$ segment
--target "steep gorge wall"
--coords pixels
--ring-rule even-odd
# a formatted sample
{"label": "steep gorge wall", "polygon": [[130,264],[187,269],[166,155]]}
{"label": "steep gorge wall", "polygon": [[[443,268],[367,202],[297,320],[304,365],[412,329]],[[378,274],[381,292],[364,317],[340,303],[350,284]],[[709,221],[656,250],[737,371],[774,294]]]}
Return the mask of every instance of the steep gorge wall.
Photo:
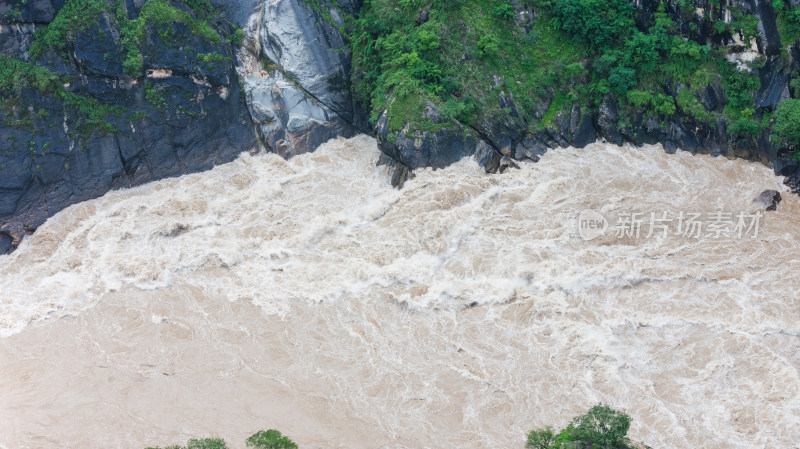
{"label": "steep gorge wall", "polygon": [[[354,16],[360,7],[358,0],[304,2],[296,0],[211,0],[209,9],[204,0],[159,0],[157,9],[154,0],[23,0],[0,0],[0,57],[4,57],[1,90],[5,95],[0,127],[0,254],[9,250],[53,214],[74,203],[102,195],[112,189],[137,185],[156,179],[209,169],[260,145],[285,157],[311,151],[332,137],[356,135],[360,115],[353,108],[349,82],[350,55],[341,28],[344,15]],[[44,30],[64,27],[63,18],[68,22],[64,46],[35,55],[31,48]],[[130,24],[142,24],[145,34],[140,39],[141,66],[130,71]],[[28,72],[42,70],[49,79],[46,89],[36,85],[37,77]],[[84,13],[92,8],[102,11],[95,15]],[[78,12],[66,10],[77,4]]]}

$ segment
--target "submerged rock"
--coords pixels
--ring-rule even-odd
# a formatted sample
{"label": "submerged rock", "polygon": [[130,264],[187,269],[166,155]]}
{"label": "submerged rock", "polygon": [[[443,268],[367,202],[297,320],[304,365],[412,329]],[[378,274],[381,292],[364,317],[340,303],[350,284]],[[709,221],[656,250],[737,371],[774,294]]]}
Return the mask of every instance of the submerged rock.
{"label": "submerged rock", "polygon": [[508,169],[512,168],[514,169],[518,169],[520,168],[518,164],[516,163],[510,158],[504,156],[504,157],[501,158],[498,170],[499,173],[503,173]]}
{"label": "submerged rock", "polygon": [[777,210],[777,205],[781,202],[782,198],[780,193],[774,190],[764,190],[758,197],[753,200],[753,205],[759,209],[769,211],[773,211]]}

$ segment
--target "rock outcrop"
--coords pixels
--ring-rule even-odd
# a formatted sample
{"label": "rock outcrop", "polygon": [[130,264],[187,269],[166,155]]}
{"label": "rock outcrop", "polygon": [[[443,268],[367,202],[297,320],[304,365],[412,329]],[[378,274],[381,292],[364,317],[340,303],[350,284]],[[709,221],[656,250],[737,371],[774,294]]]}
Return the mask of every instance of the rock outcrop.
{"label": "rock outcrop", "polygon": [[412,170],[421,167],[428,167],[441,168],[458,161],[464,157],[474,155],[480,139],[458,122],[445,119],[441,116],[438,109],[433,103],[427,102],[422,117],[426,120],[430,120],[431,130],[417,131],[410,136],[408,127],[396,133],[390,133],[387,114],[383,114],[376,124],[376,135],[381,151],[402,165]]}
{"label": "rock outcrop", "polygon": [[349,90],[349,73],[350,55],[344,38],[334,25],[343,26],[343,20],[334,5],[319,4],[332,18],[326,19],[308,3],[297,0],[276,0],[265,2],[260,35],[262,54],[281,69],[284,74],[299,85],[315,100],[350,122],[353,117],[352,102]]}
{"label": "rock outcrop", "polygon": [[341,136],[350,137],[355,134],[353,128],[339,116],[328,108],[318,103],[300,87],[290,81],[279,71],[275,70],[267,76],[248,76],[245,85],[248,107],[262,143],[272,151],[286,158],[314,150],[321,144],[333,138]]}
{"label": "rock outcrop", "polygon": [[278,0],[263,3],[247,25],[247,42],[240,54],[242,61],[240,72],[244,78],[249,110],[261,143],[270,150],[286,157],[313,151],[320,145],[334,137],[355,135],[353,104],[349,86],[350,55],[345,38],[339,30],[343,23],[340,8],[355,9],[353,2],[328,3],[324,2],[307,3],[297,0]]}

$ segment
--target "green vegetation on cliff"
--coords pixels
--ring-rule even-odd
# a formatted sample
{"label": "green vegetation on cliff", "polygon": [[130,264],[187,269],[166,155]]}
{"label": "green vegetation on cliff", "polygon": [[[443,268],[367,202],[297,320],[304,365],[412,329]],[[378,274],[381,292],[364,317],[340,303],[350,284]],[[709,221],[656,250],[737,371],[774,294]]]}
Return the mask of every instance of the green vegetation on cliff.
{"label": "green vegetation on cliff", "polygon": [[34,41],[29,51],[34,59],[39,58],[49,47],[59,51],[63,50],[67,44],[70,37],[74,37],[75,33],[87,28],[96,22],[97,15],[111,7],[105,0],[67,0],[52,22],[45,27],[37,31]]}
{"label": "green vegetation on cliff", "polygon": [[790,0],[772,0],[773,7],[777,13],[778,27],[782,41],[787,42],[794,42],[800,39],[800,6],[792,7]]}
{"label": "green vegetation on cliff", "polygon": [[[109,53],[120,49],[122,56],[122,68],[127,76],[142,77],[144,62],[142,50],[146,43],[148,30],[156,32],[162,41],[177,48],[186,45],[185,38],[175,34],[174,24],[185,24],[190,33],[214,45],[239,42],[243,32],[231,24],[206,0],[148,0],[141,8],[136,18],[131,19],[123,0],[66,0],[51,23],[37,31],[26,58],[20,59],[0,54],[0,104],[6,113],[1,125],[17,128],[30,128],[32,135],[38,129],[55,126],[54,117],[45,117],[30,111],[41,110],[42,98],[50,97],[63,103],[64,121],[74,138],[86,138],[96,131],[103,133],[117,132],[113,119],[124,116],[131,120],[141,119],[141,112],[133,112],[97,99],[80,88],[77,76],[55,72],[47,58],[48,52],[53,52],[67,63],[77,57],[71,54],[73,42],[80,33],[95,27],[98,40],[113,38],[118,40],[107,45]],[[212,52],[197,55],[198,64],[210,70],[223,61],[231,60],[232,55]],[[161,109],[166,105],[166,98],[149,83],[145,83],[145,96],[147,101]],[[13,148],[22,142],[7,142]],[[124,74],[111,72],[108,76],[119,76]],[[183,112],[190,113],[178,107]]]}
{"label": "green vegetation on cliff", "polygon": [[[678,113],[708,124],[724,118],[733,133],[751,137],[769,125],[769,118],[755,113],[754,94],[760,86],[758,76],[738,69],[725,58],[727,48],[701,44],[686,37],[673,19],[677,11],[694,18],[695,6],[689,2],[661,2],[645,29],[636,25],[636,11],[629,0],[474,0],[366,0],[351,36],[354,53],[354,87],[355,99],[368,109],[374,122],[387,109],[392,133],[410,123],[411,131],[427,127],[419,106],[427,99],[437,105],[444,116],[474,127],[511,114],[503,97],[512,98],[531,132],[548,126],[555,115],[572,105],[596,109],[604,100],[616,99],[627,116],[655,117],[663,120]],[[736,21],[716,32],[738,32],[747,40],[756,36],[757,18],[735,11]],[[701,100],[707,85],[719,86],[726,104],[718,110],[704,107]],[[705,13],[709,21],[721,21],[714,7]]]}
{"label": "green vegetation on cliff", "polygon": [[34,90],[43,95],[50,95],[63,102],[66,115],[72,119],[71,123],[80,137],[85,137],[96,130],[104,133],[112,132],[116,129],[105,119],[110,116],[122,116],[125,112],[124,108],[105,104],[94,98],[67,91],[64,86],[73,78],[55,73],[45,67],[11,58],[5,55],[0,55],[0,94],[0,105],[6,113],[2,125],[20,127],[34,127],[35,121],[55,123],[40,110],[35,115],[31,108],[19,107],[25,90]]}
{"label": "green vegetation on cliff", "polygon": [[175,2],[164,0],[149,0],[142,7],[136,19],[130,19],[123,0],[67,0],[51,24],[38,32],[30,50],[31,55],[36,59],[42,56],[49,48],[64,56],[69,40],[75,37],[77,33],[97,24],[105,18],[113,22],[114,27],[119,30],[121,46],[126,54],[124,64],[125,72],[134,77],[141,72],[143,63],[141,48],[146,37],[148,27],[156,27],[162,40],[171,42],[172,23],[182,23],[188,26],[192,34],[200,37],[214,44],[220,44],[224,37],[230,41],[240,40],[242,32],[234,27],[222,27],[223,22],[231,25],[205,0],[190,0]]}
{"label": "green vegetation on cliff", "polygon": [[[434,101],[446,116],[470,125],[477,122],[481,115],[505,114],[492,92],[509,91],[530,114],[537,110],[536,99],[546,97],[549,89],[570,93],[569,83],[583,74],[584,49],[576,42],[563,38],[547,20],[532,21],[533,28],[527,35],[512,21],[513,9],[507,1],[483,1],[467,2],[448,0],[435,2],[403,1],[399,3],[381,0],[367,0],[364,5],[353,36],[355,83],[353,90],[360,101],[371,110],[373,121],[388,106],[390,123],[393,131],[406,122],[422,126],[416,119],[420,97]],[[420,10],[427,11],[428,20],[419,24]]]}

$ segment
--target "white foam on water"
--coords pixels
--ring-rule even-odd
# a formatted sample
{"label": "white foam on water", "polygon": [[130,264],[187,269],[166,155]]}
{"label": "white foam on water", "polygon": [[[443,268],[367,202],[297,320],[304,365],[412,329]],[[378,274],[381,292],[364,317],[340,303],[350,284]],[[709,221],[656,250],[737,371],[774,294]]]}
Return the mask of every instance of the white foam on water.
{"label": "white foam on water", "polygon": [[[668,156],[659,147],[631,148],[600,144],[548,152],[540,163],[488,177],[469,159],[442,170],[418,170],[402,190],[391,189],[387,169],[375,165],[379,154],[371,138],[331,141],[316,152],[285,161],[274,155],[247,155],[211,171],[157,182],[75,205],[51,218],[13,254],[0,258],[0,368],[0,443],[13,447],[133,447],[180,442],[183,437],[220,433],[235,447],[268,417],[305,447],[523,447],[525,433],[534,426],[559,425],[602,400],[633,415],[632,436],[658,448],[796,447],[800,437],[800,299],[800,200],[787,193],[778,211],[764,216],[758,238],[698,239],[671,234],[644,239],[616,238],[613,230],[588,242],[579,235],[576,221],[581,211],[591,209],[611,219],[626,213],[746,211],[762,189],[782,187],[768,168],[754,164],[683,153]],[[214,400],[213,412],[202,405]]]}

